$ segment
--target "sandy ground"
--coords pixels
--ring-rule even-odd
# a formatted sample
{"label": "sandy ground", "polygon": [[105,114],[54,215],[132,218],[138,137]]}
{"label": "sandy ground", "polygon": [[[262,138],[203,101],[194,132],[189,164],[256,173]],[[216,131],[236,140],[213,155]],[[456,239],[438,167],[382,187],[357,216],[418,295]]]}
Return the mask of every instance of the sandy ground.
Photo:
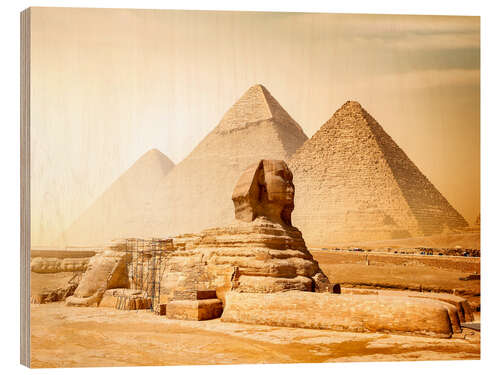
{"label": "sandy ground", "polygon": [[68,282],[73,276],[73,272],[64,272],[48,274],[43,274],[31,272],[31,278],[30,282],[31,290],[30,289],[31,295],[38,294],[47,291],[52,290],[66,286]]}
{"label": "sandy ground", "polygon": [[372,264],[368,265],[359,263],[341,264],[335,262],[328,253],[317,251],[311,251],[315,259],[319,262],[320,266],[331,281],[338,283],[345,287],[374,288],[397,290],[406,290],[455,293],[467,299],[473,309],[480,309],[480,280],[471,280],[465,281],[459,279],[470,275],[467,273],[419,265],[398,266],[391,264]]}
{"label": "sandy ground", "polygon": [[438,292],[456,293],[465,297],[475,306],[479,305],[480,293],[480,280],[471,280],[465,281],[459,279],[469,276],[469,273],[420,265],[397,265],[385,263],[380,263],[367,265],[362,263],[337,263],[332,254],[324,251],[310,251],[319,263],[321,268],[331,281],[347,287],[360,287],[381,288],[405,290],[420,290]]}
{"label": "sandy ground", "polygon": [[281,363],[352,361],[390,361],[480,359],[480,333],[468,329],[453,339],[439,339],[381,334],[359,334],[321,330],[259,326],[229,323],[222,323],[219,319],[201,322],[167,320],[164,316],[157,316],[148,311],[122,311],[105,308],[86,308],[66,307],[61,302],[41,305],[32,305],[31,313],[32,325],[32,367],[74,367],[212,364]]}
{"label": "sandy ground", "polygon": [[[393,361],[480,359],[480,333],[465,328],[463,333],[451,339],[440,339],[382,334],[360,334],[319,330],[283,328],[227,323],[216,320],[201,322],[177,321],[154,315],[148,311],[121,311],[104,308],[84,308],[66,307],[62,302],[40,305],[31,305],[32,367],[77,367],[110,366],[220,364],[277,363],[352,361]],[[474,307],[480,304],[480,280],[462,281],[458,279],[468,274],[425,266],[396,266],[392,264],[338,264],[326,252],[312,252],[331,280],[346,286],[398,289],[417,289],[421,286],[426,289],[437,291],[455,289],[461,290]],[[32,293],[63,286],[71,277],[73,273],[39,274],[31,272]]]}

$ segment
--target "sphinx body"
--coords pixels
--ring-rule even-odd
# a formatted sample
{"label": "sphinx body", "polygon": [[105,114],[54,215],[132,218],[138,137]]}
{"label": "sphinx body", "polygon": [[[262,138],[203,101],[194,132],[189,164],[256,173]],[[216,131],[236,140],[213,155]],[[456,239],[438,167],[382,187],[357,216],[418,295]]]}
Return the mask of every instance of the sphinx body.
{"label": "sphinx body", "polygon": [[240,292],[271,293],[293,290],[316,292],[331,291],[331,284],[307,248],[299,230],[291,225],[294,195],[293,176],[285,162],[277,160],[261,160],[244,171],[237,183],[232,197],[235,208],[235,221],[227,226],[207,229],[192,237],[187,249],[176,251],[170,259],[165,276],[165,287],[172,294],[173,290],[186,288],[215,289],[218,297],[224,301],[225,292],[232,290]]}

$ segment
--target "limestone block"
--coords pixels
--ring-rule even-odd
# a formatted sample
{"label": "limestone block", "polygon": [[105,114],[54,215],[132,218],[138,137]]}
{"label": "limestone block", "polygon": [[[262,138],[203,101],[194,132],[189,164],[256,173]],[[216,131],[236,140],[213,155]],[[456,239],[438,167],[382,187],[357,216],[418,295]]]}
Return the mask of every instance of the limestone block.
{"label": "limestone block", "polygon": [[151,306],[151,298],[148,297],[144,291],[137,290],[131,289],[110,289],[105,292],[99,304],[99,307],[109,307],[121,310],[132,310],[149,309]]}
{"label": "limestone block", "polygon": [[211,299],[215,299],[217,298],[215,290],[176,290],[175,292],[174,290],[173,300],[196,300]]}
{"label": "limestone block", "polygon": [[[363,332],[379,332],[448,338],[453,334],[453,328],[448,308],[441,303],[413,298],[370,295],[345,295],[289,291],[282,293],[266,294],[230,292],[226,294],[226,303],[221,321],[278,326],[325,329],[340,331]],[[452,310],[455,308],[448,304]]]}
{"label": "limestone block", "polygon": [[189,320],[195,320],[199,321],[219,318],[222,313],[222,301],[218,299],[205,299],[203,300],[180,300],[170,301],[166,306],[166,316],[168,319]]}

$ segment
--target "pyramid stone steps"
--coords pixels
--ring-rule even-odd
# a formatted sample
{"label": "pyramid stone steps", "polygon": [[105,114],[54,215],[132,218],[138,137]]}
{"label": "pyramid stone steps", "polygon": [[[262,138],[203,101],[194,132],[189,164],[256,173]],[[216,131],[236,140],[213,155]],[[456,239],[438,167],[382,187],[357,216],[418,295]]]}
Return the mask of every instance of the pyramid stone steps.
{"label": "pyramid stone steps", "polygon": [[347,101],[289,160],[290,168],[293,172],[296,196],[293,220],[303,233],[306,241],[309,245],[322,246],[353,241],[369,241],[433,235],[448,230],[465,229],[468,225],[461,215],[455,210],[375,120],[357,102]]}

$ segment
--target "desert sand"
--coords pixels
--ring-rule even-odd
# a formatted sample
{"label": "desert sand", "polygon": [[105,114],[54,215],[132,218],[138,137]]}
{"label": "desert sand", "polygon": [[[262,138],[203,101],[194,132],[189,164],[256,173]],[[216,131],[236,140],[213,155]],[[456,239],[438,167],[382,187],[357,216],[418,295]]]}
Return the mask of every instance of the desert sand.
{"label": "desert sand", "polygon": [[282,328],[231,323],[221,323],[219,319],[198,322],[190,321],[167,320],[164,316],[157,316],[146,310],[122,311],[107,308],[79,307],[66,307],[63,303],[32,305],[32,367],[84,367],[107,366],[176,365],[274,363],[309,363],[346,361],[390,361],[480,359],[480,333],[465,328],[462,333],[451,339],[436,339],[383,334],[363,334],[294,328]]}
{"label": "desert sand", "polygon": [[[64,306],[63,302],[38,305],[31,305],[32,333],[32,366],[37,367],[79,367],[102,366],[217,364],[320,362],[351,361],[391,361],[480,359],[480,333],[466,328],[449,339],[442,339],[385,334],[339,332],[324,330],[278,327],[232,323],[224,323],[217,319],[199,322],[170,320],[146,310],[130,311],[91,307],[80,308]],[[470,272],[412,264],[389,262],[366,265],[363,261],[365,254],[346,252],[351,257],[358,257],[348,263],[342,262],[338,253],[329,251],[310,251],[326,274],[344,287],[351,286],[367,290],[419,290],[420,286],[427,291],[443,291],[452,288],[458,288],[474,309],[480,306],[480,280],[463,281],[459,279]],[[32,272],[32,293],[63,285],[71,278],[72,273],[41,274]],[[479,321],[480,313],[475,311],[475,320]],[[401,255],[390,256],[398,259],[405,257]]]}

